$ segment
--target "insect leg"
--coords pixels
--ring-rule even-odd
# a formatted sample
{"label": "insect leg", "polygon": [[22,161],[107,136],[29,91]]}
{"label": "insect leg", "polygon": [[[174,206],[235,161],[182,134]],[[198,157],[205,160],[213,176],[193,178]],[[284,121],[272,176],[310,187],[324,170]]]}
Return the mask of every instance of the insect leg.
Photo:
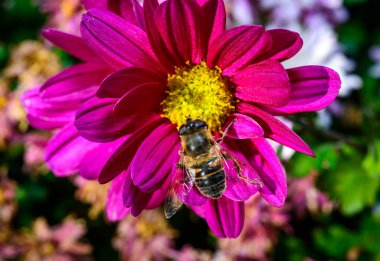
{"label": "insect leg", "polygon": [[246,166],[247,165],[243,162],[238,162],[238,160],[228,154],[223,153],[222,155],[226,158],[232,160],[235,166],[236,172],[237,170],[237,174],[239,178],[239,179],[243,180],[248,183],[251,183],[257,185],[261,187],[263,186],[262,182],[258,180],[253,180],[249,178],[242,176],[242,169],[240,165]]}
{"label": "insect leg", "polygon": [[231,123],[227,126],[222,135],[222,137],[221,137],[215,141],[218,143],[221,143],[225,137],[229,129],[232,125],[234,123],[238,120],[237,119],[236,117],[232,122],[231,120]]}

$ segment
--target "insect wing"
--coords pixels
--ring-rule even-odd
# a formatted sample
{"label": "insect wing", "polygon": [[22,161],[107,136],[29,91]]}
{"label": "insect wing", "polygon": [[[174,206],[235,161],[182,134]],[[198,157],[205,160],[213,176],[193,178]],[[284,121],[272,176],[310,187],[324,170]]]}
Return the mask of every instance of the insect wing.
{"label": "insect wing", "polygon": [[164,207],[165,217],[169,218],[175,214],[182,205],[192,187],[194,183],[195,174],[190,170],[185,167],[183,159],[181,159],[179,165],[176,169],[173,178],[172,185],[167,196]]}
{"label": "insect wing", "polygon": [[165,203],[164,207],[165,217],[168,218],[172,217],[178,210],[182,205],[183,203],[179,198],[173,188],[171,188],[167,197]]}

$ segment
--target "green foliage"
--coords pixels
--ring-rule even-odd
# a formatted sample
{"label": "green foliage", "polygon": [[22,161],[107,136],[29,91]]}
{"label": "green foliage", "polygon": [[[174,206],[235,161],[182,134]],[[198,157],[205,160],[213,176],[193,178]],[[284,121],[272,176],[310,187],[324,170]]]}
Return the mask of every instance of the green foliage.
{"label": "green foliage", "polygon": [[324,172],[325,170],[334,169],[337,167],[339,155],[337,145],[330,143],[326,143],[321,145],[315,149],[316,158],[311,157],[303,154],[297,153],[293,156],[289,164],[290,164],[289,170],[289,174],[297,177],[301,177],[309,175],[310,171]]}
{"label": "green foliage", "polygon": [[369,150],[368,153],[363,161],[362,168],[367,172],[369,176],[378,177],[380,176],[380,140],[376,140],[374,143],[369,146]]}
{"label": "green foliage", "polygon": [[350,229],[342,225],[334,224],[326,229],[317,229],[313,234],[317,249],[318,248],[329,256],[338,259],[336,260],[341,260],[345,259],[350,251],[355,252],[359,256],[359,260],[366,260],[365,257],[371,256],[375,257],[375,260],[379,260],[380,256],[379,254],[380,244],[380,222],[379,218],[373,215],[364,215],[360,221],[357,229]]}

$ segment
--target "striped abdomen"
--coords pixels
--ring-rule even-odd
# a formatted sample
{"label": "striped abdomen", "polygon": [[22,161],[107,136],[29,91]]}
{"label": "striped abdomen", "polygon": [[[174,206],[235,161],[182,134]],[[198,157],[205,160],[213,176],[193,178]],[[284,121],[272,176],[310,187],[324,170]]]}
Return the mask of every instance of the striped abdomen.
{"label": "striped abdomen", "polygon": [[222,195],[226,188],[226,178],[225,173],[220,160],[214,157],[199,166],[193,166],[194,170],[197,171],[195,178],[195,183],[199,190],[204,196],[212,198],[218,198]]}

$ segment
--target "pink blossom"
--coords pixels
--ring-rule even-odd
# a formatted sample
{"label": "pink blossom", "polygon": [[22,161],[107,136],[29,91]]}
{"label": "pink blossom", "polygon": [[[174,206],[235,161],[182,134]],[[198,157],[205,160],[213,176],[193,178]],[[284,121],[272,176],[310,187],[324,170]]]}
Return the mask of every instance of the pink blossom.
{"label": "pink blossom", "polygon": [[15,214],[17,210],[16,189],[16,183],[8,178],[8,173],[7,175],[6,171],[0,169],[0,227],[4,226],[10,222]]}
{"label": "pink blossom", "polygon": [[301,178],[297,179],[293,179],[289,186],[289,193],[291,196],[289,203],[296,213],[299,218],[305,215],[307,211],[314,215],[321,213],[328,214],[334,209],[334,203],[329,199],[328,195],[319,190],[316,186],[316,182],[318,177],[316,172],[311,172],[308,176]]}
{"label": "pink blossom", "polygon": [[33,230],[28,233],[21,236],[19,244],[24,247],[23,259],[28,260],[63,260],[67,261],[74,260],[93,260],[87,256],[92,250],[92,247],[88,244],[79,242],[80,238],[86,233],[86,228],[82,221],[71,218],[73,217],[68,217],[60,225],[50,228],[45,219],[41,218],[38,218],[34,221],[32,229]]}
{"label": "pink blossom", "polygon": [[173,259],[182,253],[174,250],[174,243],[173,239],[175,234],[175,231],[169,227],[167,222],[162,214],[157,210],[153,210],[151,211],[146,211],[138,218],[130,216],[118,224],[117,232],[115,237],[113,240],[113,245],[118,251],[120,255],[120,260],[129,260],[133,261],[142,260],[167,260],[168,258]]}
{"label": "pink blossom", "polygon": [[275,245],[278,241],[278,230],[281,229],[287,233],[291,233],[292,229],[288,223],[290,219],[289,210],[287,207],[281,208],[276,208],[269,205],[260,198],[256,196],[249,199],[246,203],[246,223],[240,236],[236,240],[218,239],[218,250],[215,256],[222,260],[270,260],[269,257]]}
{"label": "pink blossom", "polygon": [[[244,223],[244,201],[257,192],[269,203],[278,207],[284,204],[287,192],[285,174],[276,154],[265,138],[271,139],[300,152],[314,156],[308,145],[290,129],[273,116],[320,110],[330,104],[338,94],[340,83],[339,75],[329,68],[321,66],[305,66],[285,70],[281,63],[295,55],[301,49],[302,41],[297,33],[280,29],[266,31],[261,25],[247,25],[225,30],[226,16],[223,1],[219,0],[200,1],[186,0],[170,0],[159,3],[154,0],[145,0],[143,9],[135,0],[120,2],[120,5],[110,5],[108,1],[95,1],[87,0],[83,3],[89,11],[82,16],[80,37],[49,29],[43,33],[46,38],[69,53],[84,61],[65,70],[24,95],[23,100],[30,122],[36,127],[48,130],[59,129],[46,148],[46,161],[57,176],[67,176],[77,172],[86,179],[96,179],[101,183],[111,183],[108,194],[106,212],[109,220],[119,220],[130,213],[135,217],[145,209],[157,208],[166,198],[179,158],[180,140],[176,129],[186,115],[186,108],[192,108],[189,113],[192,118],[205,118],[215,138],[232,120],[236,118],[222,143],[223,149],[249,166],[251,171],[250,175],[258,175],[264,186],[260,187],[227,179],[227,189],[217,201],[201,195],[196,186],[184,201],[199,215],[206,220],[211,229],[217,236],[232,238],[239,236]],[[221,85],[227,90],[218,106],[224,106],[225,113],[210,109],[214,105],[206,99],[211,91]],[[175,96],[180,84],[184,91],[205,91],[196,98],[181,105],[182,96]],[[194,74],[194,70],[199,70],[203,78],[185,78]],[[170,95],[175,97],[176,101],[168,100]]]}

